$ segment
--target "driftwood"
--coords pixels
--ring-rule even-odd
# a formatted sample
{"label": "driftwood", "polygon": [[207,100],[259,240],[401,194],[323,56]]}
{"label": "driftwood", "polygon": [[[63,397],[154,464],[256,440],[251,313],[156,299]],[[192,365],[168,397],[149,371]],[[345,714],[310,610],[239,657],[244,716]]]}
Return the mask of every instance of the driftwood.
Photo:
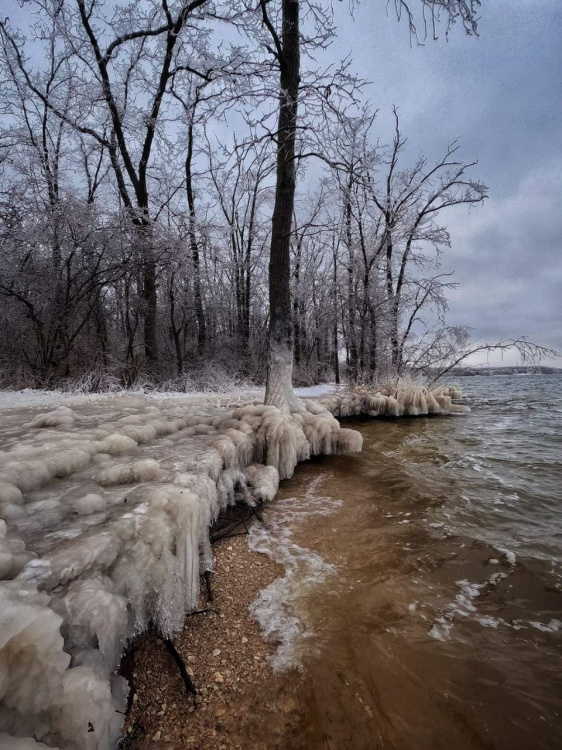
{"label": "driftwood", "polygon": [[[187,670],[183,659],[177,650],[172,640],[164,635],[151,623],[146,634],[162,641],[173,658],[177,666],[185,688],[187,695],[192,695],[195,699],[197,695],[196,688]],[[135,655],[139,645],[139,638],[134,638],[128,644],[122,657],[118,673],[126,679],[130,688],[128,697],[127,714],[131,709],[134,696],[136,692],[136,686],[134,678],[135,666]],[[188,616],[192,616],[200,614],[205,614],[209,612],[217,612],[214,610],[203,610],[194,612],[188,614]]]}
{"label": "driftwood", "polygon": [[207,570],[204,574],[205,581],[207,594],[207,601],[212,603],[214,599],[212,590],[211,581],[211,571]]}
{"label": "driftwood", "polygon": [[[221,539],[248,534],[249,530],[248,524],[254,516],[260,522],[264,521],[258,508],[263,504],[254,505],[250,505],[244,500],[240,500],[234,505],[220,512],[219,516],[212,525],[210,531],[210,538],[212,545]],[[244,526],[244,531],[237,532],[240,526]]]}
{"label": "driftwood", "polygon": [[187,695],[191,694],[196,698],[197,691],[189,674],[186,669],[185,664],[175,647],[171,639],[160,636],[174,659],[184,683]]}

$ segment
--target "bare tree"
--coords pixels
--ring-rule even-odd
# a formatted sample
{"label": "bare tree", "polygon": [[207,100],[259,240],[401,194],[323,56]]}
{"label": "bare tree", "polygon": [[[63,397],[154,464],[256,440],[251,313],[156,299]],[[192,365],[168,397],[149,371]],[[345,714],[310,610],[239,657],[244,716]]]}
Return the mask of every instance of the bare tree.
{"label": "bare tree", "polygon": [[[299,383],[340,377],[339,350],[346,348],[346,377],[351,383],[373,379],[383,370],[429,372],[434,361],[451,361],[468,346],[465,328],[446,325],[447,297],[456,284],[440,270],[440,256],[451,240],[439,218],[444,208],[482,202],[486,188],[466,176],[473,165],[460,162],[455,143],[434,166],[422,157],[412,165],[405,164],[398,121],[389,147],[382,147],[375,134],[376,115],[363,103],[362,84],[352,73],[350,59],[323,71],[316,59],[334,36],[331,8],[313,0],[238,0],[231,2],[149,0],[138,8],[105,0],[32,0],[36,11],[26,32],[45,57],[40,63],[26,57],[27,40],[4,20],[0,22],[1,105],[0,110],[0,240],[2,247],[0,302],[0,374],[6,381],[53,383],[80,377],[91,386],[170,378],[169,387],[186,387],[193,376],[206,384],[210,373],[233,370],[260,381],[268,369],[267,401],[288,413],[301,407],[292,390],[293,358]],[[394,4],[398,15],[407,19],[412,35],[428,36],[458,21],[468,33],[475,33],[477,2],[417,0]],[[322,161],[325,175],[315,189],[306,168],[311,158]],[[237,30],[235,43],[215,33],[226,23]]]}
{"label": "bare tree", "polygon": [[[431,166],[422,154],[411,169],[400,169],[400,157],[405,141],[400,131],[398,114],[395,108],[395,135],[386,160],[386,172],[380,191],[373,185],[372,198],[382,217],[387,301],[390,324],[390,339],[393,368],[399,372],[404,364],[403,351],[405,339],[400,340],[399,333],[400,318],[403,314],[404,288],[408,284],[407,271],[411,263],[420,267],[424,265],[423,247],[432,246],[436,249],[438,262],[440,248],[450,244],[449,234],[445,228],[436,223],[436,218],[444,209],[463,204],[473,206],[483,201],[487,196],[487,187],[482,183],[469,179],[466,172],[477,163],[462,163],[455,158],[460,147],[455,141],[447,147],[445,155]],[[415,307],[419,310],[419,299],[416,295]],[[428,291],[423,299],[432,299]]]}
{"label": "bare tree", "polygon": [[[73,112],[63,108],[58,95],[52,95],[51,87],[29,71],[17,37],[3,21],[0,26],[8,59],[21,72],[29,89],[65,123],[104,146],[109,153],[121,199],[135,229],[136,254],[142,270],[140,284],[141,314],[143,319],[145,356],[148,363],[154,365],[158,361],[156,259],[151,235],[152,221],[151,213],[149,167],[163,105],[169,93],[171,81],[182,71],[189,73],[197,72],[193,67],[181,64],[178,55],[187,54],[182,41],[188,23],[206,0],[183,1],[173,12],[166,2],[153,0],[134,16],[128,6],[111,11],[101,0],[75,0],[75,2],[38,4],[42,14],[49,13],[54,24],[63,31],[65,48],[55,65],[56,70],[64,69],[72,88],[74,103]],[[79,95],[78,80],[87,92],[88,99],[84,101]],[[105,125],[101,130],[97,124],[100,118]]]}

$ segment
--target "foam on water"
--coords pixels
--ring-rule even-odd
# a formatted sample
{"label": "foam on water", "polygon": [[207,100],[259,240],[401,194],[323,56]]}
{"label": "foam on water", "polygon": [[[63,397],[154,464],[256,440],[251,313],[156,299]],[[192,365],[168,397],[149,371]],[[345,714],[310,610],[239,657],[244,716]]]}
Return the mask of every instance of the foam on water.
{"label": "foam on water", "polygon": [[335,567],[324,560],[321,556],[309,549],[294,543],[293,538],[298,526],[314,515],[328,515],[341,505],[341,501],[318,493],[324,477],[319,477],[311,481],[308,488],[301,498],[292,497],[277,501],[265,514],[264,524],[251,526],[249,540],[250,550],[265,554],[285,567],[285,574],[261,592],[251,606],[251,613],[259,623],[266,638],[278,646],[271,660],[271,666],[277,671],[300,666],[299,646],[302,638],[310,635],[301,619],[295,613],[299,597],[305,595],[308,588],[322,585],[327,577],[335,573]]}
{"label": "foam on water", "polygon": [[[488,745],[508,750],[549,749],[562,743],[560,660],[562,568],[562,473],[562,426],[560,409],[546,407],[560,397],[560,377],[472,378],[465,387],[493,394],[484,408],[473,399],[474,409],[467,420],[431,420],[361,425],[366,447],[359,456],[344,461],[337,459],[301,468],[295,485],[298,490],[319,470],[325,480],[318,494],[344,499],[329,519],[288,515],[273,526],[263,545],[273,558],[283,560],[291,544],[337,568],[319,584],[287,586],[283,577],[275,584],[275,595],[253,604],[265,627],[282,646],[275,657],[283,665],[305,664],[307,684],[303,710],[311,715],[303,746],[320,747],[328,735],[335,747],[371,747],[374,737],[387,747],[416,747],[431,750],[442,745],[470,750]],[[293,484],[281,491],[280,506],[285,494],[295,495]],[[537,408],[522,408],[527,401],[540,402]]]}

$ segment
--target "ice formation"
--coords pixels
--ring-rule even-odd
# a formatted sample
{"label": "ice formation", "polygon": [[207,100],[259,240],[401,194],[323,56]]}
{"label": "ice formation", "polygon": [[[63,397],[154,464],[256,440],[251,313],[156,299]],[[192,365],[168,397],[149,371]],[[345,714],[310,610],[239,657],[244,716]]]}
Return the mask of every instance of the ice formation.
{"label": "ice formation", "polygon": [[414,416],[422,416],[430,414],[455,414],[466,413],[470,411],[467,405],[452,403],[462,397],[460,390],[454,386],[440,387],[429,389],[421,386],[413,387],[390,386],[386,385],[369,389],[362,387],[357,388],[351,393],[333,394],[319,400],[331,413],[340,418],[356,416],[389,417]]}
{"label": "ice formation", "polygon": [[280,480],[291,476],[297,463],[313,455],[360,451],[362,435],[340,425],[334,416],[448,413],[455,410],[449,391],[405,390],[368,392],[360,388],[352,393],[304,401],[298,411],[288,415],[261,403],[247,403],[236,408],[125,397],[57,409],[38,416],[13,410],[0,427],[4,447],[0,457],[0,745],[3,750],[29,750],[44,747],[63,750],[112,750],[121,734],[128,685],[115,672],[126,640],[152,622],[167,636],[182,626],[184,616],[198,604],[200,573],[213,567],[208,529],[222,508],[241,499],[253,503],[272,500]]}

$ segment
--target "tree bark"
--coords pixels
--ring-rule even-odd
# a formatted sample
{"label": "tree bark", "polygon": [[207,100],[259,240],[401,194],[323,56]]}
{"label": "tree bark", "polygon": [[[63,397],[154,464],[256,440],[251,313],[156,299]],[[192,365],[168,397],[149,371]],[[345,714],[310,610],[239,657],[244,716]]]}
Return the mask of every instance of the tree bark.
{"label": "tree bark", "polygon": [[301,309],[300,300],[300,274],[301,252],[301,242],[297,242],[294,271],[293,275],[294,279],[293,319],[294,333],[294,363],[298,371],[301,364],[301,326],[300,313]]}
{"label": "tree bark", "polygon": [[292,387],[293,355],[293,332],[291,316],[290,281],[290,241],[296,181],[295,158],[295,148],[300,71],[299,0],[282,0],[282,43],[280,60],[280,99],[277,141],[277,173],[275,202],[272,220],[272,233],[269,268],[270,323],[269,329],[268,367],[265,403],[277,407],[286,413],[303,408],[294,394]]}
{"label": "tree bark", "polygon": [[149,221],[147,208],[140,207],[141,216],[134,219],[134,223],[136,235],[136,254],[141,264],[140,304],[143,329],[145,359],[148,366],[158,365],[157,319],[157,296],[156,263],[154,255],[152,228]]}
{"label": "tree bark", "polygon": [[348,332],[349,340],[348,379],[352,386],[356,384],[358,376],[358,348],[357,343],[356,320],[355,275],[355,261],[351,228],[351,220],[352,216],[351,203],[351,197],[352,179],[350,175],[345,198],[345,239],[348,251],[348,264],[347,268],[348,276]]}
{"label": "tree bark", "polygon": [[203,304],[201,285],[200,256],[196,232],[195,199],[193,189],[192,171],[193,149],[193,120],[195,116],[195,106],[194,106],[188,128],[188,148],[185,163],[186,191],[189,214],[188,232],[194,278],[194,302],[197,325],[197,351],[200,358],[204,355],[207,335],[205,314]]}

